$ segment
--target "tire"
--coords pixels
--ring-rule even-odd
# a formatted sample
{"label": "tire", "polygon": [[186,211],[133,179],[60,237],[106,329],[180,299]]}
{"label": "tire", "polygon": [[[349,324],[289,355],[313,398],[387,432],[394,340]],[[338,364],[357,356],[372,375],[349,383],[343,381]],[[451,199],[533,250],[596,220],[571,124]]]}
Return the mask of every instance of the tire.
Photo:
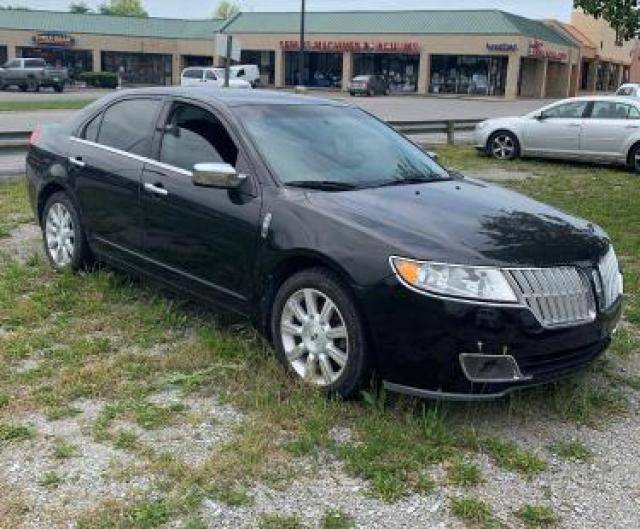
{"label": "tire", "polygon": [[29,87],[25,84],[21,84],[23,85],[19,85],[19,90],[22,92],[26,92],[28,88]]}
{"label": "tire", "polygon": [[374,97],[376,95],[375,90],[371,89],[368,92],[369,97]]}
{"label": "tire", "polygon": [[635,174],[640,174],[640,142],[632,147],[629,153],[628,162],[628,166],[630,171]]}
{"label": "tire", "polygon": [[44,207],[41,223],[45,252],[53,268],[60,270],[69,269],[75,271],[85,268],[91,264],[93,260],[77,209],[66,193],[58,192],[49,197]]}
{"label": "tire", "polygon": [[[347,399],[357,397],[371,374],[364,323],[349,291],[333,273],[323,268],[313,268],[297,273],[284,282],[275,296],[271,319],[271,329],[277,358],[295,377],[319,388],[329,395],[335,394]],[[315,304],[316,310],[309,311],[308,304]],[[324,310],[332,306],[327,318]],[[326,332],[333,329],[333,337]],[[309,314],[316,314],[309,319]]]}
{"label": "tire", "polygon": [[512,160],[518,157],[520,153],[520,147],[517,137],[512,133],[508,131],[497,131],[491,135],[487,143],[487,151],[490,156],[498,160]]}
{"label": "tire", "polygon": [[55,85],[54,88],[55,92],[58,93],[62,93],[64,90],[64,85]]}

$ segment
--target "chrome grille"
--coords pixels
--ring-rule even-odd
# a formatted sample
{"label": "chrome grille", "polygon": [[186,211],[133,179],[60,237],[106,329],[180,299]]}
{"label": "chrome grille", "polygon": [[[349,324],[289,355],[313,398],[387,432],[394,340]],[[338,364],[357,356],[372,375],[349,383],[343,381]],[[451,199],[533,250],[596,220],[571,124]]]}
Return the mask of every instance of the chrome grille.
{"label": "chrome grille", "polygon": [[617,300],[623,292],[622,281],[619,269],[618,259],[612,246],[599,264],[599,269],[601,280],[600,289],[601,293],[599,293],[601,304],[606,309],[610,308]]}
{"label": "chrome grille", "polygon": [[592,289],[589,280],[576,268],[570,267],[511,269],[506,271],[511,279],[516,291],[524,304],[529,307],[541,324],[545,327],[559,327],[576,325],[595,320],[595,302]]}

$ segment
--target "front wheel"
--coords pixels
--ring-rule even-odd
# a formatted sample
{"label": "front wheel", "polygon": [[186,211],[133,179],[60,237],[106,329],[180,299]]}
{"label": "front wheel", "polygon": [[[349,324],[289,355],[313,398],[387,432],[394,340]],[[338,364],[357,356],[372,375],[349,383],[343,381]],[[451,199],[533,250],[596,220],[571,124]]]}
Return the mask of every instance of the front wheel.
{"label": "front wheel", "polygon": [[55,92],[58,93],[62,93],[64,90],[64,85],[55,85],[54,88]]}
{"label": "front wheel", "polygon": [[271,327],[276,354],[281,363],[295,376],[310,385],[318,387],[329,394],[336,394],[346,399],[356,397],[366,382],[370,372],[363,321],[349,291],[335,275],[324,269],[316,268],[300,272],[291,277],[281,286],[275,298],[271,321]]}
{"label": "front wheel", "polygon": [[629,156],[629,168],[632,172],[636,174],[640,174],[640,143],[634,146],[631,150]]}
{"label": "front wheel", "polygon": [[70,269],[75,271],[88,265],[91,261],[91,255],[76,207],[68,196],[62,192],[53,194],[47,201],[44,208],[42,222],[43,239],[46,253],[51,264],[56,270]]}
{"label": "front wheel", "polygon": [[495,133],[489,138],[488,145],[488,153],[494,158],[500,160],[511,160],[519,156],[519,144],[515,135],[507,131],[500,131]]}

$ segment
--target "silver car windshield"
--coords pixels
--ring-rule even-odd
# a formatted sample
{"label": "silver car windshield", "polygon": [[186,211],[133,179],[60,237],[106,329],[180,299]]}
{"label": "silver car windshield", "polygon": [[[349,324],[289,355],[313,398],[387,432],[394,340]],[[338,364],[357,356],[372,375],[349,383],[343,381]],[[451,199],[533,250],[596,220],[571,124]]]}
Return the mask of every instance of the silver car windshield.
{"label": "silver car windshield", "polygon": [[347,185],[355,188],[451,179],[449,173],[416,146],[391,128],[359,109],[321,105],[248,105],[236,108],[246,129],[264,158],[279,179],[284,185],[302,182],[327,182]]}

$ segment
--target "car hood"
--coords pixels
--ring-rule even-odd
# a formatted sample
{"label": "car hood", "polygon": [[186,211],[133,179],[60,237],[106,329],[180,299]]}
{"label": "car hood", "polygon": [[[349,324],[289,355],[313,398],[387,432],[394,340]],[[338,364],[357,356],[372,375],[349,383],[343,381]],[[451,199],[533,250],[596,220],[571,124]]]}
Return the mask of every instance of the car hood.
{"label": "car hood", "polygon": [[606,250],[608,244],[605,233],[597,226],[505,188],[469,179],[393,187],[365,189],[339,193],[309,192],[308,196],[312,206],[322,212],[387,244],[389,252],[406,257],[463,264],[510,266],[546,266],[577,263],[596,262]]}

